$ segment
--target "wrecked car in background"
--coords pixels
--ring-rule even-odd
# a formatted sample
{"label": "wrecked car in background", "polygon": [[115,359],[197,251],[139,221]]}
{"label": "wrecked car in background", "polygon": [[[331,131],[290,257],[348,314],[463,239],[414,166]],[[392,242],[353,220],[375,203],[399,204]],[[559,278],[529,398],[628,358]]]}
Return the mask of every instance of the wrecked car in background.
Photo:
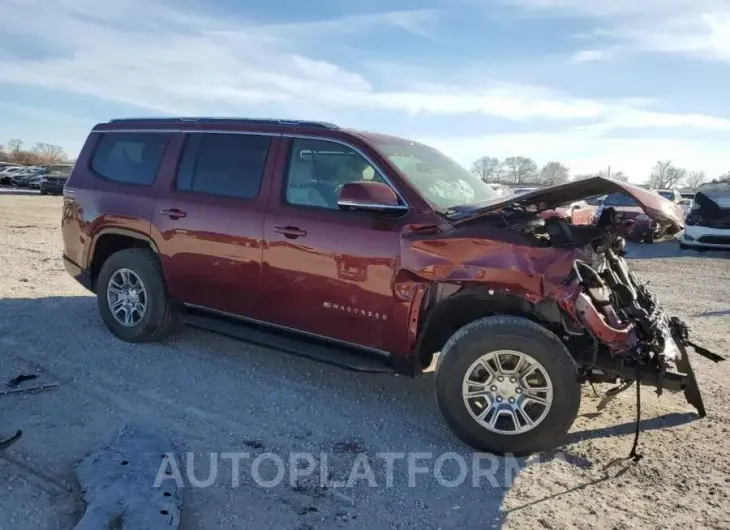
{"label": "wrecked car in background", "polygon": [[[606,196],[595,213],[594,222],[598,221],[603,211],[609,208],[613,209],[616,215],[616,220],[619,226],[618,231],[621,236],[634,242],[652,243],[656,240],[668,235],[672,235],[676,233],[669,221],[648,215],[634,197],[624,192],[615,192]],[[668,204],[675,205],[680,218],[684,218],[684,210],[676,203],[667,199]],[[656,195],[660,195],[654,191],[644,190]]]}
{"label": "wrecked car in background", "polygon": [[693,248],[700,247],[724,249],[730,249],[730,183],[724,182],[722,183],[712,183],[701,186],[696,194],[690,211],[686,217],[686,228],[680,240],[680,247],[685,248]]}
{"label": "wrecked car in background", "polygon": [[552,217],[556,217],[564,219],[570,223],[576,225],[586,225],[591,224],[594,220],[597,209],[597,207],[588,203],[585,199],[578,201],[574,201],[568,204],[557,207],[540,213],[540,217],[547,219]]}
{"label": "wrecked car in background", "polygon": [[[598,176],[516,195],[499,196],[489,186],[437,150],[404,138],[341,128],[330,123],[234,118],[115,119],[92,129],[65,188],[62,224],[65,268],[95,294],[102,320],[113,335],[128,342],[159,341],[173,332],[178,321],[361,371],[365,353],[403,374],[418,375],[435,366],[437,403],[446,421],[463,441],[476,449],[498,453],[526,454],[554,448],[569,430],[580,407],[582,383],[622,381],[625,389],[634,381],[684,393],[703,416],[704,409],[685,348],[693,344],[683,322],[665,313],[652,293],[630,271],[624,257],[623,224],[616,209],[605,205],[596,224],[576,225],[559,216],[542,218],[543,212],[593,197],[616,193],[629,195],[645,215],[675,234],[684,229],[680,207],[650,191]],[[140,157],[117,157],[118,150],[141,153]],[[713,354],[696,346],[697,351],[719,361]]]}

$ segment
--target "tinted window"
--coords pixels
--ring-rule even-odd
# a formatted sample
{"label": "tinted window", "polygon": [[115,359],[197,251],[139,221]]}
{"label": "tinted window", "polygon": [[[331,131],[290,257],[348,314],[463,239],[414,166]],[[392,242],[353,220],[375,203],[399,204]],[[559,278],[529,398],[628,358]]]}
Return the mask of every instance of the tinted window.
{"label": "tinted window", "polygon": [[341,187],[346,183],[360,181],[375,181],[385,183],[384,179],[360,154],[348,147],[338,143],[322,140],[294,139],[292,143],[285,195],[286,202],[292,204],[334,209],[338,209],[337,201]]}
{"label": "tinted window", "polygon": [[107,133],[102,135],[96,147],[91,163],[93,171],[105,178],[118,182],[145,185],[150,185],[154,182],[171,135],[159,133]]}
{"label": "tinted window", "polygon": [[258,195],[261,185],[267,153],[270,143],[270,137],[253,135],[213,133],[209,134],[189,134],[177,176],[177,189],[248,199],[254,198]]}

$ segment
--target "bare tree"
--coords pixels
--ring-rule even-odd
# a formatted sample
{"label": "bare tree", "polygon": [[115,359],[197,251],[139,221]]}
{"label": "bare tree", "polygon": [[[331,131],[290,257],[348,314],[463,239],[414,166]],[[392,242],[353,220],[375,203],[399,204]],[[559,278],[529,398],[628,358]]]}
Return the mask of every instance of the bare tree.
{"label": "bare tree", "polygon": [[574,175],[573,180],[581,180],[598,176],[600,176],[599,173],[585,173],[581,174],[578,174]]}
{"label": "bare tree", "polygon": [[501,176],[500,163],[499,158],[484,156],[474,162],[471,168],[471,172],[476,175],[485,182],[498,182]]}
{"label": "bare tree", "polygon": [[569,168],[557,161],[552,161],[545,164],[541,170],[539,178],[539,183],[550,186],[566,182],[570,179],[569,172]]}
{"label": "bare tree", "polygon": [[23,144],[22,140],[15,138],[8,140],[7,145],[8,151],[11,157],[16,157],[21,152]]}
{"label": "bare tree", "polygon": [[628,181],[628,177],[621,171],[612,171],[610,164],[605,171],[600,171],[599,176],[612,179],[621,181],[626,182]]}
{"label": "bare tree", "polygon": [[686,179],[686,186],[692,190],[696,190],[702,184],[706,181],[706,175],[704,171],[693,171],[689,173]]}
{"label": "bare tree", "polygon": [[730,171],[722,175],[717,178],[716,180],[722,182],[730,182]]}
{"label": "bare tree", "polygon": [[65,161],[67,159],[67,155],[61,147],[57,145],[44,143],[38,143],[33,147],[32,151],[39,159],[40,163],[53,164]]}
{"label": "bare tree", "polygon": [[611,171],[610,166],[607,170],[603,170],[598,172],[598,176],[604,177],[605,178],[609,178],[623,182],[628,182],[628,176],[624,172],[620,171],[615,172]]}
{"label": "bare tree", "polygon": [[676,187],[680,185],[687,175],[686,169],[678,168],[673,165],[671,161],[658,161],[650,175],[648,183],[650,187],[657,189],[667,189]]}
{"label": "bare tree", "polygon": [[505,171],[505,176],[511,183],[518,184],[523,184],[537,181],[538,175],[537,170],[537,166],[533,160],[529,158],[520,156],[506,158],[503,164]]}

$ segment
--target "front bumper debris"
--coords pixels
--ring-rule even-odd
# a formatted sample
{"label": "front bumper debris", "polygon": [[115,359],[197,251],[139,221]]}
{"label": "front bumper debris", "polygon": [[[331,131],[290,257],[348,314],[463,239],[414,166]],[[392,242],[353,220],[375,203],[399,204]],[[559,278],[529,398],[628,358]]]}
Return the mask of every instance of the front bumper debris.
{"label": "front bumper debris", "polygon": [[685,397],[689,403],[695,407],[698,413],[701,418],[706,416],[706,412],[697,380],[687,352],[687,346],[692,347],[698,354],[703,356],[716,363],[725,360],[723,357],[702,347],[695,344],[689,340],[689,331],[687,325],[677,317],[673,317],[670,321],[670,326],[674,340],[679,347],[682,355],[676,362],[678,369],[686,375],[687,381],[687,385],[684,391]]}

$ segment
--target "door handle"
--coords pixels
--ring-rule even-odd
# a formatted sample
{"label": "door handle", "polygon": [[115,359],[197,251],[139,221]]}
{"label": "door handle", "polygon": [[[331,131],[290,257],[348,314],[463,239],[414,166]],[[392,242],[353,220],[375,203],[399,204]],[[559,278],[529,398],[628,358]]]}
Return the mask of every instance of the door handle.
{"label": "door handle", "polygon": [[303,237],[307,235],[307,231],[298,228],[294,226],[274,226],[273,228],[274,232],[282,234],[287,238],[294,239],[299,237]]}
{"label": "door handle", "polygon": [[176,208],[171,208],[169,209],[164,209],[160,210],[160,214],[165,215],[174,220],[186,217],[186,212]]}

